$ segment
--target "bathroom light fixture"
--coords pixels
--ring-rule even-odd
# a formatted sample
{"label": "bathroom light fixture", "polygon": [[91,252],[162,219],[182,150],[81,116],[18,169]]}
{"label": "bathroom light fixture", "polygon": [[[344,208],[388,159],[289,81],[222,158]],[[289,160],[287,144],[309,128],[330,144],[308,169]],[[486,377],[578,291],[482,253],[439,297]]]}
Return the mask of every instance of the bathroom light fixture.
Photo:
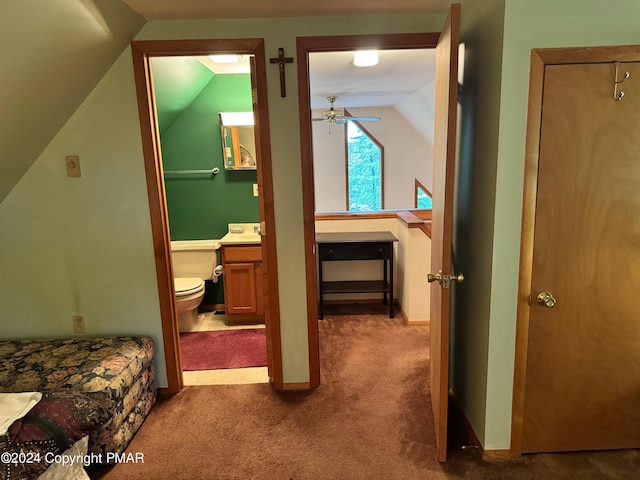
{"label": "bathroom light fixture", "polygon": [[254,119],[253,112],[220,112],[219,114],[222,126],[254,126]]}
{"label": "bathroom light fixture", "polygon": [[209,55],[209,58],[215,63],[238,63],[239,60],[239,56],[234,54],[229,54],[231,55]]}
{"label": "bathroom light fixture", "polygon": [[353,65],[360,67],[372,66],[378,64],[379,59],[377,50],[360,50],[354,52]]}

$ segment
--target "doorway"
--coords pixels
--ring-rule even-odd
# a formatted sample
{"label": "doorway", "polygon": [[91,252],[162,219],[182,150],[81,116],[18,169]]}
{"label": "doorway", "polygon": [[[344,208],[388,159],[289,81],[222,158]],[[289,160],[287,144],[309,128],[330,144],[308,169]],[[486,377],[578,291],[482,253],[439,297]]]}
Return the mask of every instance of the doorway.
{"label": "doorway", "polygon": [[177,393],[183,386],[178,326],[176,311],[167,206],[165,200],[165,187],[162,170],[157,112],[153,101],[154,89],[150,63],[152,57],[198,56],[233,52],[254,57],[251,79],[252,98],[255,122],[256,155],[260,160],[257,169],[259,215],[262,225],[261,231],[262,279],[265,286],[265,320],[267,345],[268,378],[277,390],[282,388],[282,364],[280,342],[279,310],[272,180],[269,136],[264,43],[261,39],[141,41],[132,42],[132,49],[147,182],[153,235],[168,384],[165,393],[170,394]]}
{"label": "doorway", "polygon": [[313,157],[312,125],[310,96],[309,57],[312,52],[341,52],[360,49],[373,48],[380,50],[398,49],[431,49],[436,47],[440,33],[366,35],[329,37],[297,37],[297,47],[301,143],[302,174],[303,184],[303,207],[307,293],[307,316],[308,320],[310,377],[312,389],[320,385],[320,381],[317,312],[317,289],[315,247],[315,193]]}
{"label": "doorway", "polygon": [[640,184],[639,162],[640,84],[626,80],[640,76],[640,47],[606,47],[596,48],[533,50],[531,68],[520,268],[512,432],[512,453],[640,448],[640,416],[637,409],[640,378],[636,367],[640,360],[635,295],[640,284],[637,236],[640,226],[635,213],[640,206],[636,185]]}
{"label": "doorway", "polygon": [[243,222],[243,228],[258,226],[260,221],[258,199],[251,191],[257,184],[254,121],[251,82],[253,55],[230,54],[224,55],[188,56],[158,56],[150,59],[153,80],[155,109],[157,115],[169,226],[171,234],[172,266],[174,275],[184,385],[268,383],[264,319],[257,316],[240,324],[229,311],[230,285],[237,284],[227,275],[223,275],[222,246],[231,226]]}

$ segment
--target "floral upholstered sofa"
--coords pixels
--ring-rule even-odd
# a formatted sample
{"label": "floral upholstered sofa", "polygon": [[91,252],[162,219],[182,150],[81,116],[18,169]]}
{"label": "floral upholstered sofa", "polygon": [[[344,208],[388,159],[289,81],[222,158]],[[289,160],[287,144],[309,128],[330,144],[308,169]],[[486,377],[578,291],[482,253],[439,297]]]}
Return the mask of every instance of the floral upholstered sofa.
{"label": "floral upholstered sofa", "polygon": [[[24,451],[26,446],[47,445],[61,453],[82,437],[88,435],[88,452],[104,461],[109,453],[122,453],[156,401],[155,369],[153,365],[154,343],[151,337],[145,336],[104,337],[45,340],[20,340],[0,341],[0,393],[43,392],[42,398],[29,414],[11,426],[8,432],[0,438],[0,451]],[[8,469],[9,475],[0,474],[0,478],[30,478],[11,475]]]}

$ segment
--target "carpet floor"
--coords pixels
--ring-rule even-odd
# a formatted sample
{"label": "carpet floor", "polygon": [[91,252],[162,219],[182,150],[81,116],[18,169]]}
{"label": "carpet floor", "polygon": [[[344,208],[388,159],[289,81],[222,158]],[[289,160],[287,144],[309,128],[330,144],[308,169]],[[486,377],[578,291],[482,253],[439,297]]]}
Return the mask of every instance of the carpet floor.
{"label": "carpet floor", "polygon": [[637,450],[610,452],[528,455],[517,460],[497,463],[482,462],[478,450],[460,448],[469,441],[452,421],[448,463],[437,463],[428,382],[428,327],[404,326],[400,319],[389,320],[385,308],[366,315],[342,307],[333,314],[329,308],[320,324],[321,387],[311,393],[278,394],[268,385],[197,386],[184,388],[179,394],[158,402],[129,446],[126,452],[144,454],[144,463],[95,468],[89,471],[92,479],[296,480],[334,480],[527,479],[636,479],[640,468],[640,456]]}
{"label": "carpet floor", "polygon": [[248,329],[205,331],[180,333],[181,354],[183,370],[188,371],[228,369],[267,366],[266,339],[266,333],[264,328]]}

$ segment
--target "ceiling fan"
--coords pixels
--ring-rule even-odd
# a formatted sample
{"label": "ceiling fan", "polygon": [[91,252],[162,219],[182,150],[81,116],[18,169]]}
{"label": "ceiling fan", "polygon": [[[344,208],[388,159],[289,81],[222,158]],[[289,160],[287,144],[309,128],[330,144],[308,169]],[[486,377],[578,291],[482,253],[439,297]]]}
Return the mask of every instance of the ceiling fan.
{"label": "ceiling fan", "polygon": [[312,121],[326,121],[328,120],[330,124],[344,124],[347,120],[358,121],[376,121],[380,120],[380,117],[364,117],[344,115],[344,110],[339,110],[334,108],[334,103],[337,97],[335,96],[328,96],[327,99],[330,103],[330,109],[326,111],[322,112],[322,118],[313,118]]}

